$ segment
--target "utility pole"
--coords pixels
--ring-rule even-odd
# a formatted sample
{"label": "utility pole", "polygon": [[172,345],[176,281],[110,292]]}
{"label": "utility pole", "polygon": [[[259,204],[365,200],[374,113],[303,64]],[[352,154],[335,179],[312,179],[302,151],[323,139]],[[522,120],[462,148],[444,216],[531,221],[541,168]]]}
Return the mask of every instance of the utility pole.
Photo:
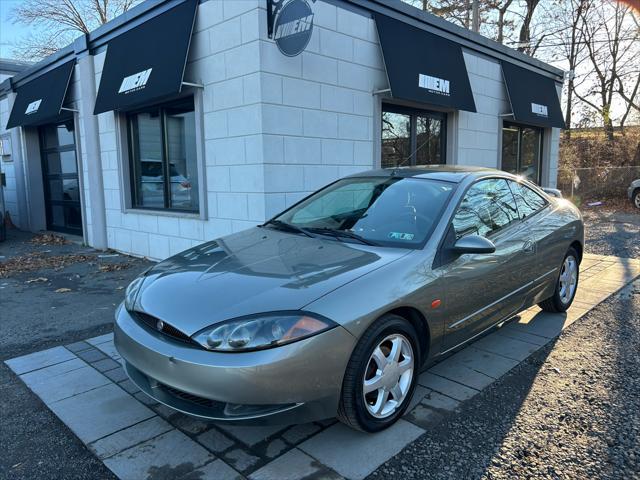
{"label": "utility pole", "polygon": [[480,21],[479,14],[479,0],[473,0],[472,7],[472,31],[477,32],[479,32],[479,26]]}

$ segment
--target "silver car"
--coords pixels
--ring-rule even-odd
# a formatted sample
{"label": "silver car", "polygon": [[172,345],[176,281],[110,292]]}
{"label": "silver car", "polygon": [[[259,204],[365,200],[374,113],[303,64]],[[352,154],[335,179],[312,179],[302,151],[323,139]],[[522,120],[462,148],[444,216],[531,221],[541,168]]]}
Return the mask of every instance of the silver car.
{"label": "silver car", "polygon": [[628,196],[636,208],[640,209],[640,179],[637,179],[632,182],[628,188]]}
{"label": "silver car", "polygon": [[435,167],[369,171],[341,179],[318,191],[261,226],[200,245],[157,264],[129,286],[125,301],[116,312],[115,341],[131,380],[153,399],[187,414],[223,422],[256,423],[298,423],[336,416],[352,428],[374,433],[391,425],[402,415],[409,403],[421,368],[536,303],[546,311],[563,312],[571,305],[576,291],[583,248],[583,224],[580,213],[569,201],[552,196],[521,178],[494,169]]}

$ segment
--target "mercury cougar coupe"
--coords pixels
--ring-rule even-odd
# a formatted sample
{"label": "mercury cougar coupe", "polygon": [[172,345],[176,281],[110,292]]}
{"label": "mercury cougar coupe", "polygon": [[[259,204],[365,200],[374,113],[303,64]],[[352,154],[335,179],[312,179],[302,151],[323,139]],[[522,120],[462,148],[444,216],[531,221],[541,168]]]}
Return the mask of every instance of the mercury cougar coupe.
{"label": "mercury cougar coupe", "polygon": [[537,303],[546,311],[563,312],[571,305],[577,288],[584,241],[583,223],[579,210],[568,201],[550,194],[519,177],[491,169],[432,166],[369,171],[343,178],[314,193],[262,225],[194,247],[155,265],[131,283],[116,314],[115,342],[132,382],[154,399],[184,413],[221,422],[256,423],[298,423],[337,416],[344,424],[372,433],[392,425],[408,407],[421,368]]}

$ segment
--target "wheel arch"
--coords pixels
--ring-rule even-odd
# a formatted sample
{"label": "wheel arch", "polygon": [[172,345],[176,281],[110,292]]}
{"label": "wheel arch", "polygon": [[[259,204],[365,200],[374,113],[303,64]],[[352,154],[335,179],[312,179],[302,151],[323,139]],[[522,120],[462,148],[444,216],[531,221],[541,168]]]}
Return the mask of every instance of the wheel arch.
{"label": "wheel arch", "polygon": [[578,263],[580,264],[582,260],[583,256],[583,246],[581,242],[577,240],[575,240],[570,246],[570,247],[575,249],[578,254]]}
{"label": "wheel arch", "polygon": [[421,363],[424,363],[428,357],[431,344],[431,331],[427,320],[420,310],[414,307],[406,306],[398,307],[385,313],[388,314],[392,314],[400,316],[409,322],[415,329],[420,343],[421,359]]}

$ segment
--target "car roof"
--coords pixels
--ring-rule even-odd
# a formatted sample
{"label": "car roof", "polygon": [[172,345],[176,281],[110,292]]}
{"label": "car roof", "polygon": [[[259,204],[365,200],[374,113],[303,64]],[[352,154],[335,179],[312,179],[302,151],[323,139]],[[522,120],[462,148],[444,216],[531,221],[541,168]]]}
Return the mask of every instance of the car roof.
{"label": "car roof", "polygon": [[489,168],[470,166],[436,165],[430,165],[426,166],[416,166],[389,168],[372,170],[356,173],[348,177],[369,177],[373,176],[388,177],[422,178],[446,181],[454,183],[459,183],[465,178],[470,176],[477,177],[485,176],[491,174],[516,178],[515,176],[510,175],[503,171]]}

